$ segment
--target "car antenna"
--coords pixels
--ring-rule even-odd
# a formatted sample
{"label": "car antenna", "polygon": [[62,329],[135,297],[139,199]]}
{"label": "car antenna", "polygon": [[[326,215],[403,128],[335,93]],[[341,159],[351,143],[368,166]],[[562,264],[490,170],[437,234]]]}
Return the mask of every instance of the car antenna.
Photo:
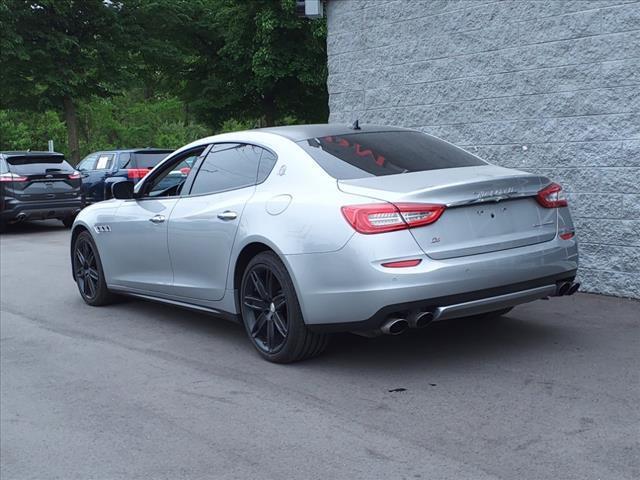
{"label": "car antenna", "polygon": [[357,118],[352,124],[350,128],[354,130],[361,130],[361,129],[359,125],[359,121]]}

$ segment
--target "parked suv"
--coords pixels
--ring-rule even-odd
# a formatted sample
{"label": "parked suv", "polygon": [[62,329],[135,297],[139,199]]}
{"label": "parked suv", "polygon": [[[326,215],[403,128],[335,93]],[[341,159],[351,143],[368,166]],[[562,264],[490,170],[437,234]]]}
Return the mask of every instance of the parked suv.
{"label": "parked suv", "polygon": [[82,175],[82,187],[86,202],[90,204],[110,198],[110,191],[108,184],[119,178],[126,178],[136,181],[143,177],[173,150],[167,149],[145,148],[143,149],[134,149],[102,151],[91,153],[80,162],[77,167]]}
{"label": "parked suv", "polygon": [[0,229],[8,223],[14,223],[26,220],[34,220],[54,218],[60,219],[67,228],[71,226],[76,215],[84,206],[81,190],[81,175],[65,159],[63,153],[14,151],[12,152],[0,152]]}

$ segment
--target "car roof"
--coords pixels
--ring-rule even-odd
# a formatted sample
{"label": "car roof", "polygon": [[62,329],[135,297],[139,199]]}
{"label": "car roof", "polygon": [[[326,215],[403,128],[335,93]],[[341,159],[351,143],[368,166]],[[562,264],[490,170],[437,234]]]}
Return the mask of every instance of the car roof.
{"label": "car roof", "polygon": [[149,147],[144,148],[122,149],[100,150],[91,153],[170,153],[174,151],[174,149],[168,149]]}
{"label": "car roof", "polygon": [[335,136],[361,133],[385,132],[394,131],[414,131],[406,128],[376,125],[360,124],[358,129],[354,129],[352,125],[335,123],[333,124],[316,124],[259,128],[252,131],[269,133],[279,135],[294,141],[299,141],[311,138],[314,138],[337,135]]}

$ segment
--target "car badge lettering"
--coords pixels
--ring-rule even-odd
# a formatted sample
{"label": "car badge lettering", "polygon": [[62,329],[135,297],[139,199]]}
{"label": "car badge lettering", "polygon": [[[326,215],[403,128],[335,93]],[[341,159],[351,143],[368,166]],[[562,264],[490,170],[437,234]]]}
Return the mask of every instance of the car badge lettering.
{"label": "car badge lettering", "polygon": [[514,187],[507,187],[509,188],[491,190],[475,192],[474,193],[478,200],[492,200],[497,202],[506,199],[517,193]]}

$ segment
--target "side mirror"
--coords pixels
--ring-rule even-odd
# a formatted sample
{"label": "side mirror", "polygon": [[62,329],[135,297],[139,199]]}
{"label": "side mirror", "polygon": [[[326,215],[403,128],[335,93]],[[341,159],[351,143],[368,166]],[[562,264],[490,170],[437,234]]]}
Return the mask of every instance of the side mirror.
{"label": "side mirror", "polygon": [[116,199],[121,199],[125,200],[134,198],[134,183],[130,181],[124,181],[116,182],[111,185],[111,189],[112,197]]}

